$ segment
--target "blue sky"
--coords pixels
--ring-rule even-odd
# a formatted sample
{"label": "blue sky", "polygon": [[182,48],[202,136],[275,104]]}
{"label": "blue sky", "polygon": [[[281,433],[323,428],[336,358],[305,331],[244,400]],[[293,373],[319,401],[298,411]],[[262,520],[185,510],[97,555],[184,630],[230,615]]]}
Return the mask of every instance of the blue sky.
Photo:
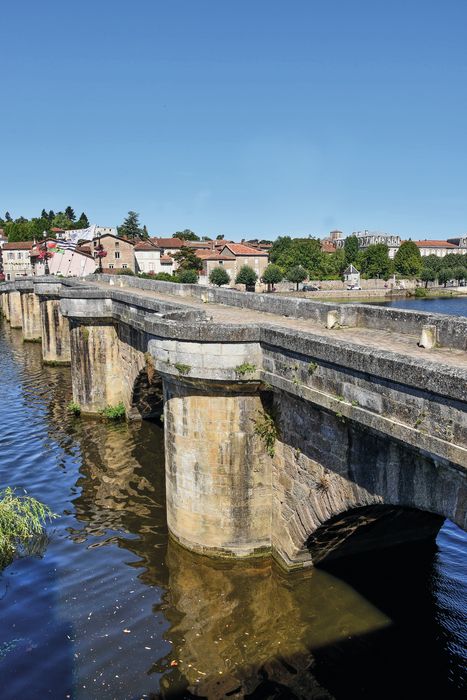
{"label": "blue sky", "polygon": [[333,227],[349,232],[366,228],[398,233],[404,237],[448,237],[467,231],[467,3],[463,0],[337,0],[330,2],[311,0],[84,0],[79,2],[6,0],[2,5],[0,145],[0,211],[9,210],[13,216],[35,216],[44,207],[59,210],[69,204],[100,225],[118,225],[129,209],[137,210],[152,235],[170,234],[185,227],[210,236],[274,238],[279,235],[326,235]]}

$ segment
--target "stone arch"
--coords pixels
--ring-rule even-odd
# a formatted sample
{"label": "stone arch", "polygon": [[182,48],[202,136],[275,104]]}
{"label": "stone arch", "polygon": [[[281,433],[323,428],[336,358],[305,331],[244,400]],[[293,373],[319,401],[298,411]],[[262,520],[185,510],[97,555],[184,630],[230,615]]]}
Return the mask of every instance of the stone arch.
{"label": "stone arch", "polygon": [[[372,429],[361,426],[338,415],[294,398],[284,393],[281,397],[280,437],[273,466],[273,498],[272,545],[277,557],[288,568],[311,565],[313,561],[310,543],[319,544],[319,538],[310,540],[321,527],[338,522],[346,513],[365,508],[410,509],[423,515],[414,515],[413,522],[424,519],[423,513],[427,513],[426,521],[436,522],[434,528],[447,518],[467,531],[467,474],[465,467],[425,452]],[[368,510],[375,515],[383,510]]]}
{"label": "stone arch", "polygon": [[163,406],[164,404],[162,378],[155,370],[152,361],[148,358],[144,367],[139,371],[134,380],[132,390],[128,415],[130,419],[148,419],[159,418],[163,413]]}
{"label": "stone arch", "polygon": [[306,546],[315,565],[323,561],[376,549],[381,549],[423,540],[434,540],[444,520],[442,516],[413,508],[398,507],[385,504],[357,507],[334,516],[314,531],[307,540]]}

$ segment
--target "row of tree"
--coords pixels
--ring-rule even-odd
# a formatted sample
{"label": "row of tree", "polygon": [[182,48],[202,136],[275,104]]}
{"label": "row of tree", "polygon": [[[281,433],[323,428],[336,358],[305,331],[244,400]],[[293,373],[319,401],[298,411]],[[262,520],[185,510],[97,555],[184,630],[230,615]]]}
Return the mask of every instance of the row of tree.
{"label": "row of tree", "polygon": [[9,242],[13,242],[31,240],[42,238],[44,230],[49,236],[52,228],[59,228],[64,230],[77,229],[83,229],[89,227],[89,220],[84,212],[77,218],[72,207],[68,206],[64,211],[55,212],[51,210],[42,209],[40,216],[29,219],[22,216],[13,219],[9,212],[5,212],[4,218],[0,218],[0,227],[4,230]]}

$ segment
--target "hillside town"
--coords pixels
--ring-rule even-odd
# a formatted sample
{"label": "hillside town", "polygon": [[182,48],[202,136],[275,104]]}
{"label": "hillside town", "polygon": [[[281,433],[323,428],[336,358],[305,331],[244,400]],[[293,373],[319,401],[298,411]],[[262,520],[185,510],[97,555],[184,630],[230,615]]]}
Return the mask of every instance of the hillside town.
{"label": "hillside town", "polygon": [[[416,240],[378,231],[355,231],[347,235],[339,230],[333,230],[325,238],[280,236],[276,241],[257,239],[226,240],[221,234],[213,240],[206,236],[200,237],[188,229],[166,236],[151,236],[146,226],[140,227],[138,214],[130,211],[121,227],[90,225],[84,212],[77,221],[70,206],[65,211],[72,214],[48,216],[44,210],[40,219],[29,221],[23,218],[13,221],[8,213],[0,221],[0,279],[11,281],[21,278],[47,274],[64,277],[83,277],[95,273],[138,275],[161,280],[241,288],[251,291],[271,291],[283,280],[296,284],[296,290],[307,281],[341,280],[350,288],[358,289],[361,279],[377,279],[416,278],[420,283],[463,284],[467,276],[467,233],[442,240]],[[62,223],[62,227],[47,224]]]}

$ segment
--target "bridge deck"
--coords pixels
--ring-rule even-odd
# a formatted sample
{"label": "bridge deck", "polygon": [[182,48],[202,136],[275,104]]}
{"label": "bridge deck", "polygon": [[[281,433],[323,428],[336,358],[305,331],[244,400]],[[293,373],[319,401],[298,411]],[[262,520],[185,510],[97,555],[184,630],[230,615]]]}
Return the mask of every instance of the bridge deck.
{"label": "bridge deck", "polygon": [[[409,357],[441,363],[449,366],[467,369],[467,354],[462,350],[446,348],[434,348],[430,350],[418,347],[419,336],[403,333],[356,327],[343,328],[330,330],[311,320],[307,320],[281,316],[274,314],[219,304],[205,303],[195,297],[183,297],[123,286],[117,289],[124,289],[137,296],[146,297],[198,309],[204,312],[216,323],[240,326],[266,324],[280,328],[288,328],[332,338],[338,338],[355,344],[396,353]],[[110,285],[102,282],[95,282],[96,286],[106,289]]]}

